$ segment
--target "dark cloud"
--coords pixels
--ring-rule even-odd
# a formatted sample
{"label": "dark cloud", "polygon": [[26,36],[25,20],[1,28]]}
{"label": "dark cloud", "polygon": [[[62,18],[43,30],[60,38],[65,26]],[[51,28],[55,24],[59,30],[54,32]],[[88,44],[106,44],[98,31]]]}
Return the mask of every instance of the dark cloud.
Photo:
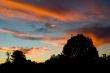
{"label": "dark cloud", "polygon": [[105,27],[107,26],[104,27],[98,26],[86,27],[86,26],[82,28],[75,30],[78,31],[80,33],[86,33],[84,34],[89,33],[91,33],[95,35],[99,38],[107,40],[110,40],[110,36],[109,31],[110,33],[110,26]]}
{"label": "dark cloud", "polygon": [[109,6],[110,5],[110,1],[108,0],[88,0],[90,1],[86,0],[14,0],[18,2],[26,3],[36,6],[40,6],[50,10],[54,10],[57,11],[55,10],[60,11],[67,11],[71,9],[77,8],[79,5],[79,7],[85,4],[86,4],[86,5],[90,3],[90,4],[94,3],[100,5],[108,5]]}
{"label": "dark cloud", "polygon": [[37,6],[52,12],[54,13],[58,13],[57,14],[66,16],[67,19],[69,15],[69,17],[74,21],[75,20],[80,20],[81,22],[82,18],[84,20],[91,20],[92,18],[99,19],[110,18],[110,14],[109,16],[110,11],[109,9],[110,5],[110,1],[106,0],[14,0],[21,3],[29,4],[33,6]]}
{"label": "dark cloud", "polygon": [[52,41],[65,40],[65,38],[61,37],[57,37],[59,38],[55,37],[57,38],[53,37],[55,38],[47,36],[42,36],[35,34],[25,33],[16,31],[9,29],[5,28],[1,28],[0,31],[0,33],[4,33],[9,34],[17,38],[27,40],[35,40],[48,41]]}
{"label": "dark cloud", "polygon": [[75,29],[66,30],[66,32],[65,30],[66,34],[73,34],[74,35],[79,34],[83,34],[91,38],[96,46],[107,44],[110,44],[110,33],[109,35],[110,31],[110,24],[106,21],[102,21],[102,22],[91,24],[86,25],[82,27]]}
{"label": "dark cloud", "polygon": [[51,33],[51,31],[50,31],[46,28],[39,28],[34,31],[32,32],[38,32],[47,33]]}
{"label": "dark cloud", "polygon": [[[109,24],[106,24],[110,22],[103,22],[100,20],[109,19],[110,19],[110,11],[109,9],[110,5],[110,1],[106,0],[10,0],[11,1],[6,1],[2,2],[6,4],[2,5],[1,3],[1,6],[6,6],[6,8],[8,7],[13,10],[8,11],[10,10],[9,9],[4,10],[4,8],[1,9],[1,11],[4,11],[0,14],[7,15],[3,17],[10,16],[12,14],[15,18],[17,13],[18,14],[17,17],[19,16],[23,21],[23,18],[27,19],[28,17],[28,20],[32,20],[32,19],[36,21],[37,20],[38,22],[42,22],[46,24],[46,27],[37,29],[32,25],[33,29],[34,27],[36,31],[41,32],[47,32],[47,30],[52,29],[58,27],[55,25],[62,27],[62,29],[58,28],[57,28],[60,33],[60,29],[62,33],[63,27],[64,27],[64,31],[66,28],[70,30],[65,32],[68,32],[87,33],[89,34],[90,33],[94,34],[96,37],[103,39],[109,39],[109,28],[110,28]],[[1,30],[1,32],[8,33],[18,38],[34,40],[36,39],[37,40],[53,40],[53,38],[47,37],[40,37],[37,35],[30,34],[17,32],[15,31]],[[54,24],[54,19],[56,19],[63,23],[64,20],[64,24],[61,24],[61,25],[58,23]],[[78,25],[76,29],[74,28],[75,26],[73,22],[76,22],[78,24],[79,21],[80,25]],[[66,22],[66,21],[71,23],[71,21],[73,25],[70,24],[64,25]],[[83,26],[81,25],[85,23],[91,23],[87,25],[82,27]],[[14,3],[16,5],[18,5],[18,7],[11,5]],[[97,22],[101,22],[99,23],[93,23],[92,25],[92,21]],[[24,14],[27,13],[29,12],[30,13],[28,14]],[[32,16],[29,14],[31,13],[32,13]],[[104,35],[106,31],[106,33],[108,34]],[[18,12],[15,10],[18,9]],[[24,12],[22,10],[26,11],[26,12]],[[103,25],[105,24],[107,25],[108,26]],[[19,11],[20,9],[21,11]],[[6,12],[8,13],[5,13]]]}
{"label": "dark cloud", "polygon": [[70,1],[66,0],[15,0],[18,2],[27,3],[35,6],[39,6],[47,9],[50,10],[61,12],[63,11],[61,10],[65,11],[68,11],[70,8],[74,6],[74,2],[76,1],[72,0],[68,0]]}
{"label": "dark cloud", "polygon": [[14,35],[13,34],[14,37],[25,40],[42,40],[42,38],[38,37],[39,38],[32,37],[27,36],[29,37],[27,37],[23,36],[25,37],[21,37]]}
{"label": "dark cloud", "polygon": [[[3,17],[8,17],[10,16],[10,18],[18,18],[22,20],[24,19],[25,20],[36,21],[40,22],[49,23],[49,27],[53,27],[53,25],[50,25],[51,23],[49,22],[52,22],[51,19],[55,19],[61,21],[74,21],[74,22],[91,20],[96,19],[101,19],[110,18],[109,2],[108,0],[108,4],[105,0],[88,0],[90,1],[86,0],[12,0],[8,1],[1,1],[1,2],[5,3],[0,5],[0,6],[4,6],[6,7],[2,8],[1,9],[3,13],[0,14],[2,15],[6,15]],[[5,9],[5,8],[9,8],[10,9]],[[11,4],[15,4],[15,6],[13,5]],[[13,16],[11,16],[12,13]],[[18,14],[18,16],[15,15]]]}
{"label": "dark cloud", "polygon": [[[101,20],[103,21],[96,22],[91,24],[91,23],[85,25],[79,28],[75,29],[68,30],[68,32],[73,32],[86,33],[90,33],[94,34],[99,38],[105,39],[109,39],[110,35],[109,33],[110,31],[110,24],[109,20]],[[106,35],[105,36],[105,34],[106,34]]]}

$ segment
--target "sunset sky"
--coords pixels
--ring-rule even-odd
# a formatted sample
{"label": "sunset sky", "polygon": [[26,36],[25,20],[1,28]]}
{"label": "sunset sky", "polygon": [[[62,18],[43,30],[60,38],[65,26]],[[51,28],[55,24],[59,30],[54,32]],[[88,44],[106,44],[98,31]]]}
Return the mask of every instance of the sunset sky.
{"label": "sunset sky", "polygon": [[94,44],[99,52],[100,55],[104,53],[110,55],[110,7],[110,0],[0,0],[0,47],[0,63],[4,62],[6,58],[5,52],[6,53],[7,51],[11,52],[17,49],[21,50],[26,54],[27,58],[33,60],[33,61],[42,62],[49,58],[52,54],[57,54],[61,52],[63,47],[67,40],[68,39],[71,37],[71,34],[75,35],[79,34],[83,34],[88,37],[90,37],[93,41]]}

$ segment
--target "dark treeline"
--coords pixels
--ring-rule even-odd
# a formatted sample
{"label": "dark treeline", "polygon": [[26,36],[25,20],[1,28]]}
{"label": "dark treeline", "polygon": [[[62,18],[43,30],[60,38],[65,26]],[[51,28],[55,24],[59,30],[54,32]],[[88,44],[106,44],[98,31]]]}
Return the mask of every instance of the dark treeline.
{"label": "dark treeline", "polygon": [[20,71],[31,71],[29,70],[35,71],[33,70],[37,71],[40,70],[38,71],[48,70],[53,68],[58,70],[62,66],[63,68],[68,66],[65,65],[71,65],[73,67],[80,65],[81,68],[81,66],[90,65],[88,66],[93,65],[109,65],[110,63],[110,56],[107,57],[105,53],[103,56],[104,57],[99,57],[98,52],[91,39],[80,34],[76,35],[78,36],[73,36],[68,40],[63,49],[62,53],[55,56],[56,55],[52,55],[51,58],[47,60],[43,63],[39,63],[31,61],[32,60],[27,60],[25,54],[21,51],[18,50],[14,51],[10,59],[10,53],[7,52],[7,57],[6,62],[0,65],[0,71],[3,72],[9,72],[14,70],[15,72],[15,70],[19,72]]}

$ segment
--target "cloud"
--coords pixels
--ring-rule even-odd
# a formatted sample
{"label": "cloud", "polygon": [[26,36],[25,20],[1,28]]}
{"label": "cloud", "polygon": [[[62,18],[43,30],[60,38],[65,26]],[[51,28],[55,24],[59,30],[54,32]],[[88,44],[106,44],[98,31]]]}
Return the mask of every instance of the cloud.
{"label": "cloud", "polygon": [[58,40],[52,40],[42,41],[43,43],[53,46],[63,48],[63,47],[66,43],[67,42],[67,38],[63,39],[58,39],[60,40],[56,39]]}
{"label": "cloud", "polygon": [[[91,24],[90,26],[90,24],[77,29],[75,29],[64,31],[68,34],[74,34],[72,35],[80,34],[84,34],[86,36],[90,37],[93,41],[94,45],[99,46],[106,44],[110,44],[110,37],[109,39],[110,35],[109,32],[110,32],[109,28],[110,30],[110,25],[107,25],[106,22],[103,26],[103,23],[98,23],[100,24]],[[105,24],[106,24],[106,25],[105,26]]]}
{"label": "cloud", "polygon": [[38,6],[42,8],[57,14],[62,15],[71,20],[72,18],[72,21],[78,20],[79,21],[80,19],[80,22],[83,18],[83,21],[85,17],[86,21],[88,17],[92,18],[93,17],[103,18],[107,17],[105,16],[108,12],[109,14],[109,6],[110,2],[102,0],[99,0],[95,1],[97,0],[93,0],[87,1],[89,0],[82,0],[84,1],[80,0],[76,1],[78,0],[68,0],[70,1],[66,0],[42,0],[38,1],[34,0],[27,0],[29,1],[25,0],[13,0],[18,2],[21,3],[29,4],[34,6]]}
{"label": "cloud", "polygon": [[[66,0],[39,0],[41,1],[37,0],[27,0],[29,1],[25,0],[0,0],[0,18],[4,18],[10,20],[10,19],[13,20],[17,20],[24,21],[32,23],[33,22],[39,22],[43,23],[48,27],[52,29],[54,28],[59,30],[61,28],[56,28],[61,25],[59,24],[61,23],[58,23],[54,24],[55,21],[64,22],[64,24],[67,24],[67,22],[73,22],[74,25],[74,22],[82,22],[80,23],[85,22],[90,22],[90,21],[92,22],[96,20],[101,20],[105,19],[110,18],[109,12],[110,14],[109,5],[105,3],[107,2],[102,0],[98,1],[92,0],[91,1],[85,0],[81,1],[83,0],[68,0],[70,1]],[[45,29],[40,29],[41,31],[45,31]],[[62,24],[61,24],[62,26],[64,25]],[[34,38],[29,38],[32,39]]]}
{"label": "cloud", "polygon": [[0,31],[0,33],[4,33],[9,34],[17,38],[25,39],[30,40],[36,40],[34,39],[38,40],[49,39],[48,37],[45,37],[34,34],[25,33],[16,31],[9,29],[5,28],[1,28]]}
{"label": "cloud", "polygon": [[[51,50],[47,50],[51,47],[63,47],[63,45],[67,42],[68,38],[63,35],[60,34],[65,33],[66,33],[65,35],[67,36],[71,34],[76,35],[80,33],[91,38],[92,38],[93,41],[95,46],[101,46],[105,44],[109,44],[110,42],[110,38],[109,40],[110,34],[109,36],[110,28],[110,23],[108,22],[101,22],[106,19],[110,19],[110,1],[106,0],[0,0],[0,19],[13,20],[18,20],[28,22],[33,29],[35,29],[36,34],[30,33],[21,32],[10,29],[6,29],[9,27],[7,26],[13,26],[10,24],[11,25],[7,24],[5,25],[9,25],[4,27],[8,27],[6,28],[0,28],[0,33],[3,33],[11,35],[16,38],[26,40],[40,40],[42,46],[42,43],[49,45],[50,45],[50,47],[46,49],[44,47],[38,48],[28,49],[8,48],[0,49],[0,51],[5,51],[3,52],[10,51],[18,50],[20,49],[28,55],[37,55],[51,52]],[[41,32],[47,33],[50,35],[54,36],[55,37],[51,37],[43,35],[38,35],[37,33],[41,34]],[[41,24],[40,28],[36,27],[38,22],[41,23],[45,24],[45,26]],[[53,30],[54,27],[55,31],[52,32],[51,29]],[[35,27],[33,24],[31,23],[35,23]],[[62,37],[56,37],[57,35]],[[95,23],[98,22],[98,24]],[[18,30],[20,30],[19,28]],[[50,28],[47,28],[48,27]],[[52,33],[49,33],[50,32]],[[53,33],[54,32],[56,33]]]}
{"label": "cloud", "polygon": [[16,31],[9,29],[5,28],[1,28],[0,31],[0,33],[3,33],[11,35],[16,38],[22,39],[25,40],[39,40],[43,42],[44,43],[48,42],[46,43],[50,44],[49,43],[54,46],[59,46],[59,47],[63,45],[60,43],[65,43],[67,38],[66,37],[62,37],[54,38],[55,37],[42,36],[34,34],[26,33]]}
{"label": "cloud", "polygon": [[39,19],[38,22],[40,19],[39,18],[43,18],[42,19],[44,18],[44,22],[46,18],[51,17],[57,19],[61,20],[59,19],[64,20],[62,19],[66,17],[62,15],[60,15],[57,13],[47,10],[44,8],[42,8],[38,6],[34,6],[27,4],[17,2],[13,1],[1,0],[0,3],[0,7],[1,5],[0,11],[3,13],[0,15],[4,15],[5,14],[3,12],[7,11],[7,16],[8,16],[12,17],[12,14],[14,18],[15,17],[20,18],[17,14],[16,16],[16,13],[21,14],[22,14],[21,17],[22,20],[23,16],[25,19],[25,15],[28,14],[30,15],[30,21],[32,17],[33,20],[36,19],[36,22],[38,18]]}
{"label": "cloud", "polygon": [[26,54],[29,55],[36,55],[45,54],[51,52],[51,50],[40,48],[35,48],[33,49],[32,49],[28,51],[26,51]]}
{"label": "cloud", "polygon": [[[83,11],[75,6],[79,4],[83,1],[80,2],[79,0],[78,2],[73,0],[68,1],[66,0],[54,0],[56,1],[52,0],[46,0],[47,1],[42,0],[38,2],[39,1],[27,1],[23,0],[19,2],[20,1],[10,0],[1,0],[0,3],[0,7],[1,5],[0,10],[2,12],[0,12],[2,16],[14,19],[15,18],[23,20],[37,21],[46,22],[51,22],[51,19],[54,19],[62,21],[78,21],[87,20],[88,15],[86,15],[87,13],[86,14],[83,12],[81,12]],[[93,13],[100,12],[97,9],[99,8],[95,8],[95,10],[96,12],[95,12],[94,11],[94,8],[92,8],[93,10],[90,11]],[[83,10],[85,11],[86,9],[83,9],[87,6],[84,6],[83,2],[81,5]],[[91,8],[87,8],[87,9],[91,9]],[[48,3],[46,2],[48,1]],[[89,7],[88,5],[87,7]],[[34,3],[36,4],[33,4]],[[16,15],[17,14],[19,15]]]}
{"label": "cloud", "polygon": [[16,50],[19,50],[19,48],[14,48],[2,47],[4,48],[0,48],[0,52],[12,52]]}
{"label": "cloud", "polygon": [[32,56],[34,56],[47,53],[51,52],[53,50],[49,50],[45,48],[47,47],[43,48],[45,47],[41,48],[32,48],[30,49],[18,47],[10,47],[12,48],[2,47],[4,48],[0,48],[0,52],[13,52],[17,50],[19,50],[23,52],[27,55]]}
{"label": "cloud", "polygon": [[32,39],[31,38],[35,39],[33,38],[38,39],[40,39],[42,37],[37,35],[32,34],[24,33],[16,31],[9,29],[5,28],[1,28],[0,31],[0,33],[4,33],[13,35],[13,36],[21,38],[19,37],[23,38],[22,37],[26,38],[24,37],[28,38]]}
{"label": "cloud", "polygon": [[[80,22],[91,23],[92,21],[96,22],[100,20],[104,20],[105,19],[110,18],[109,12],[110,14],[109,5],[110,5],[108,1],[102,0],[89,0],[91,1],[85,0],[51,0],[17,0],[0,0],[0,17],[2,18],[13,19],[17,19],[29,21],[34,22],[41,22],[45,23],[47,27],[51,28],[55,28],[58,27],[54,24],[53,24],[55,20],[57,20],[61,22]],[[97,27],[96,24],[92,26],[88,27],[84,28],[86,27],[78,28],[83,24],[80,24],[76,30],[72,30],[69,32],[80,33],[84,33],[88,35],[90,35],[94,37],[94,40],[98,40],[97,39],[100,38],[99,40],[102,40],[100,41],[104,42],[106,41],[101,39],[106,38],[108,38],[109,35],[103,36],[101,36],[105,33],[103,32],[107,32],[109,28],[110,27]],[[57,41],[62,39],[62,37],[60,38],[56,38],[40,36],[35,34],[31,34],[18,32],[11,30],[13,31],[8,30],[0,29],[1,32],[5,33],[10,34],[17,38],[29,40],[40,40],[53,41]],[[40,29],[37,31],[44,31],[47,29]],[[102,43],[97,42],[97,45],[99,45]],[[68,26],[71,26],[71,24],[68,24]],[[65,37],[63,41],[67,39]],[[63,23],[62,25],[58,24],[61,26],[63,26]],[[59,30],[60,30],[60,28],[56,28]],[[89,30],[90,29],[92,30]],[[105,31],[102,31],[103,30]]]}
{"label": "cloud", "polygon": [[[52,24],[51,21],[52,20],[53,22],[54,18],[53,17],[57,17],[58,15],[48,11],[48,10],[40,8],[41,7],[36,7],[26,4],[19,3],[9,0],[11,1],[4,0],[0,0],[0,18],[4,19],[13,20],[17,20],[29,22],[38,22],[45,23],[45,26],[46,24],[49,28],[53,28],[56,26]],[[51,19],[53,18],[53,20]]]}
{"label": "cloud", "polygon": [[54,38],[43,36],[38,35],[29,33],[25,33],[16,31],[9,29],[5,28],[1,28],[0,31],[0,33],[4,33],[9,34],[17,38],[31,40],[51,40],[49,41],[54,40],[58,40],[63,38]]}

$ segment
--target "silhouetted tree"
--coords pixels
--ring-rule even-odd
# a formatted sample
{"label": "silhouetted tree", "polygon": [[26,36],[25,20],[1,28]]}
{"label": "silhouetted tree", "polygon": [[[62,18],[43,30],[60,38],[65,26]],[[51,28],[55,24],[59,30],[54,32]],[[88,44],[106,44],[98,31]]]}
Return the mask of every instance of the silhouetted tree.
{"label": "silhouetted tree", "polygon": [[67,63],[66,60],[67,59],[64,55],[60,54],[56,55],[58,56],[52,55],[50,59],[45,61],[45,64],[66,64]]}
{"label": "silhouetted tree", "polygon": [[7,57],[6,62],[10,62],[10,53],[8,52],[6,53]]}
{"label": "silhouetted tree", "polygon": [[79,62],[77,61],[83,62],[97,60],[98,58],[98,53],[96,49],[93,44],[92,40],[91,39],[84,36],[80,34],[76,35],[78,36],[74,36],[70,38],[67,42],[67,43],[64,47],[63,52],[62,50],[63,55],[67,56],[69,59],[74,59],[74,61]]}
{"label": "silhouetted tree", "polygon": [[26,58],[23,52],[18,50],[14,51],[12,55],[12,59],[13,61],[11,62],[20,63],[24,63],[26,60]]}
{"label": "silhouetted tree", "polygon": [[[84,65],[89,64],[91,66],[90,64],[105,64],[110,66],[110,56],[108,56],[105,54],[102,55],[104,56],[99,58],[98,53],[96,48],[93,44],[92,40],[89,38],[79,34],[80,35],[74,36],[73,36],[68,40],[63,49],[62,53],[57,55],[56,57],[56,55],[52,55],[51,58],[46,61],[44,62],[46,63],[39,63],[33,62],[30,60],[26,60],[25,54],[21,51],[18,50],[13,52],[12,56],[11,54],[12,60],[12,62],[7,62],[0,65],[0,73],[11,72],[14,70],[16,70],[13,72],[20,71],[19,73],[21,73],[23,71],[27,72],[30,71],[35,71],[35,72],[39,70],[41,73],[41,71],[52,70],[52,69],[57,71],[62,69],[62,71],[66,70],[68,70],[66,69],[70,67],[71,64],[72,66],[72,71],[74,71],[76,67],[78,70],[80,70],[79,67]],[[7,52],[7,61],[11,60],[10,59],[10,53]],[[55,67],[56,64],[66,64],[67,66],[62,65],[58,65]],[[79,65],[81,64],[85,64],[83,65]],[[84,67],[84,71],[86,68]],[[52,64],[49,66],[47,65]],[[70,70],[69,68],[68,72]],[[69,63],[69,67],[68,65]],[[77,67],[75,66],[79,66]],[[82,71],[82,67],[81,68]],[[92,69],[91,67],[90,69]]]}

